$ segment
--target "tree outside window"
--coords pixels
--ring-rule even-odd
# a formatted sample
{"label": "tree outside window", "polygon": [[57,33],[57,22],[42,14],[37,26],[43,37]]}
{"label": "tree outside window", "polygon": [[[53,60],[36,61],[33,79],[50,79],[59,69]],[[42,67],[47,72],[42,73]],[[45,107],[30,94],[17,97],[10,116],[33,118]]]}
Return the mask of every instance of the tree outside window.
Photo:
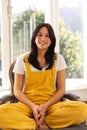
{"label": "tree outside window", "polygon": [[[82,37],[83,39],[82,17],[82,7],[81,3],[78,7],[74,7],[70,8],[66,7],[60,8],[59,9],[60,18],[58,22],[59,26],[59,36],[60,52],[64,57],[66,61],[68,66],[67,73],[67,78],[82,78],[83,76],[83,44]],[[43,11],[41,9],[41,11],[35,8],[29,8],[29,9],[18,14],[13,15],[13,52],[14,59],[21,53],[28,51],[30,46],[30,40],[32,32],[34,28],[38,23],[46,21],[45,20],[45,15]]]}

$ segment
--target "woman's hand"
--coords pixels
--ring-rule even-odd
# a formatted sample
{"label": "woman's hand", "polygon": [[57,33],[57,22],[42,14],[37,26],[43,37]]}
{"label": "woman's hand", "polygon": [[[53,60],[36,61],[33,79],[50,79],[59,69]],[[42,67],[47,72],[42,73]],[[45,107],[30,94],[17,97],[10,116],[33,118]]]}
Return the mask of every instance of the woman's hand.
{"label": "woman's hand", "polygon": [[40,107],[39,105],[33,105],[32,109],[34,118],[36,122],[37,126],[39,126],[39,120],[41,116],[39,111]]}
{"label": "woman's hand", "polygon": [[34,118],[38,127],[40,127],[40,125],[42,125],[44,121],[44,118],[46,114],[46,110],[47,110],[44,104],[39,105],[41,106],[37,105],[33,105],[33,108],[32,109]]}
{"label": "woman's hand", "polygon": [[42,125],[44,121],[44,116],[45,118],[47,108],[46,108],[45,104],[41,104],[39,107],[39,111],[40,117],[38,122],[38,126]]}

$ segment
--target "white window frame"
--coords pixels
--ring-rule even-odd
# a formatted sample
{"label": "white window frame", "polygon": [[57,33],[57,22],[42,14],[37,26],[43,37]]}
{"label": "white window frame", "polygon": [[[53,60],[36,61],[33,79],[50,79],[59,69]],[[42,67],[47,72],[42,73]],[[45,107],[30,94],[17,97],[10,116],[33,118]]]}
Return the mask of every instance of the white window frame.
{"label": "white window frame", "polygon": [[[83,26],[84,30],[84,36],[83,40],[84,48],[83,46],[84,50],[84,57],[83,55],[84,59],[84,73],[83,71],[84,75],[84,78],[78,79],[73,79],[75,78],[71,79],[66,79],[66,90],[70,91],[73,90],[86,89],[87,89],[87,55],[86,57],[87,53],[87,35],[86,37],[87,31],[86,26],[87,22],[87,0],[83,0],[84,4],[84,12],[83,11],[84,15],[84,24],[83,22],[84,28]],[[85,11],[86,13],[84,13]]]}
{"label": "white window frame", "polygon": [[11,20],[10,16],[11,18],[10,10],[11,12],[10,8],[11,10],[10,5],[10,0],[1,0],[2,9],[0,10],[2,11],[1,14],[1,35],[2,49],[2,88],[6,88],[6,89],[10,87],[10,83],[8,73],[8,69],[11,63]]}
{"label": "white window frame", "polygon": [[[12,54],[11,50],[12,46],[11,31],[11,10],[10,3],[11,5],[11,0],[1,0],[2,8],[2,34],[1,32],[2,38],[2,87],[9,88],[10,86],[9,78],[8,73],[8,69],[12,61]],[[54,28],[57,40],[57,42],[56,51],[59,52],[59,48],[58,31],[58,0],[48,0],[49,4],[48,2],[49,8],[48,6],[48,11],[46,11],[46,14],[45,21],[50,23],[53,27]],[[83,45],[85,46],[84,59],[84,77],[85,75],[84,79],[70,79],[72,80],[67,79],[66,84],[67,90],[70,89],[70,90],[78,88],[78,89],[83,88],[87,88],[87,64],[86,57],[87,49],[87,45]],[[87,29],[85,28],[86,34],[85,32],[85,36],[84,38],[86,42],[87,40],[86,36],[87,32]],[[84,1],[86,2],[85,6],[87,6],[87,1],[85,0]],[[79,81],[81,82],[79,85]],[[87,14],[86,12],[85,14]],[[87,19],[87,16],[86,17]]]}

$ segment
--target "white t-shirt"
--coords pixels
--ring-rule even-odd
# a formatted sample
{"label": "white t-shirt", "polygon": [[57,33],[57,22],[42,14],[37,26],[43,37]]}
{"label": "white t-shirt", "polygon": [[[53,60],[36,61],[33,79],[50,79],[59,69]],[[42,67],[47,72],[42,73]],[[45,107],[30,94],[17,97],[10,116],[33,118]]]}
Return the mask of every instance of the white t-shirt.
{"label": "white t-shirt", "polygon": [[[18,56],[13,70],[14,73],[23,74],[24,75],[26,70],[24,61],[23,60],[23,55],[19,55],[21,56]],[[61,54],[58,53],[57,55],[56,66],[56,70],[59,71],[67,68],[67,65],[64,58]],[[32,71],[42,71],[46,69],[46,67],[45,67],[41,70],[39,70],[31,65],[30,66]]]}

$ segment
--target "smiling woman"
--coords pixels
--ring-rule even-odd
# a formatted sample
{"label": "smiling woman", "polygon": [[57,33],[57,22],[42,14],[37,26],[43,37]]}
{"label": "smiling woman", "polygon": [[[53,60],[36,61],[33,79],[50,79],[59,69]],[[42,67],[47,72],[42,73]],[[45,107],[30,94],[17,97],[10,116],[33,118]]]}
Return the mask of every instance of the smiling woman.
{"label": "smiling woman", "polygon": [[[41,130],[46,128],[47,130],[57,128],[63,128],[70,127],[70,126],[82,123],[87,117],[87,106],[85,103],[78,101],[61,101],[65,93],[66,70],[67,66],[65,61],[62,55],[58,53],[55,53],[55,49],[56,39],[54,31],[52,27],[49,23],[42,23],[38,24],[33,32],[31,39],[31,50],[18,56],[15,65],[13,69],[14,77],[14,93],[15,97],[19,100],[17,103],[9,103],[4,105],[0,105],[0,126],[3,130],[3,128],[16,129],[26,129]],[[40,66],[39,61],[41,62],[42,60],[43,58],[47,66],[44,66],[44,62],[42,67]],[[40,37],[38,37],[39,32],[40,33]],[[19,116],[16,115],[21,115]],[[80,115],[78,116],[75,115]]]}
{"label": "smiling woman", "polygon": [[[66,127],[70,125],[81,123],[86,116],[87,112],[87,105],[81,102],[60,102],[61,97],[65,94],[65,69],[67,66],[62,55],[58,53],[54,53],[55,39],[54,34],[53,36],[52,30],[48,29],[50,31],[44,30],[41,26],[41,30],[36,31],[34,40],[38,41],[37,46],[35,53],[29,53],[24,55],[24,51],[33,52],[28,50],[30,47],[30,38],[32,31],[36,27],[37,23],[42,22],[46,25],[44,21],[45,21],[45,15],[44,10],[42,11],[32,8],[25,9],[23,12],[14,14],[10,17],[11,12],[11,8],[8,3],[11,0],[2,0],[3,10],[2,9],[3,17],[2,16],[3,23],[3,29],[2,33],[3,41],[2,39],[3,53],[2,58],[3,64],[2,68],[4,73],[3,74],[3,88],[5,85],[5,89],[10,87],[7,81],[8,77],[8,69],[12,61],[17,58],[15,66],[14,70],[15,76],[15,96],[21,101],[16,104],[8,104],[1,106],[0,104],[0,127],[5,128],[9,127],[13,129],[23,129],[31,127],[31,129],[35,129],[38,124],[41,128],[44,123],[48,125],[49,127],[54,128],[61,128]],[[60,29],[59,34],[60,42],[60,51],[66,59],[67,63],[71,63],[72,59],[69,58],[75,58],[76,54],[78,53],[78,49],[75,48],[78,42],[79,38],[78,36],[79,32],[75,33],[76,38],[69,27],[67,30],[67,25],[64,25],[64,21],[60,23],[62,24],[58,24],[57,17],[54,17],[57,11],[55,10],[60,8],[55,8],[57,4],[57,0],[49,0],[51,3],[50,11],[49,15],[51,19],[50,18],[50,23],[53,22],[55,29]],[[50,46],[50,39],[52,42],[53,46],[51,46],[47,52],[45,47],[45,53],[44,55],[43,46],[48,48],[47,44]],[[26,81],[25,84],[24,91],[22,91],[23,86],[22,85],[22,81]],[[75,86],[76,84],[75,79],[74,82],[70,82],[69,87],[74,86],[73,83],[75,82]],[[12,37],[12,42],[9,42],[9,33]],[[12,20],[12,26],[8,26],[9,24],[10,20]],[[9,28],[12,27],[12,36],[10,33]],[[34,67],[35,64],[31,63],[30,65],[30,60],[38,65]],[[77,72],[76,74],[72,72],[73,76],[77,76]],[[56,78],[57,82],[58,89],[56,89]],[[38,39],[36,40],[35,38],[38,37],[38,34],[40,34]],[[67,21],[71,16],[68,15]],[[33,40],[32,44],[36,45]],[[74,51],[70,51],[74,47]],[[31,54],[32,57],[27,57]],[[50,34],[51,34],[52,38],[51,40]],[[49,114],[46,117],[45,114]],[[75,20],[75,24],[76,22],[78,20]],[[75,56],[74,57],[73,53],[74,52]],[[24,75],[26,71],[26,76]],[[59,106],[59,111],[57,110]],[[21,115],[18,117],[19,113]],[[23,55],[20,55],[21,52]],[[74,17],[76,13],[75,11]],[[40,43],[40,47],[38,46]],[[17,59],[18,54],[19,56]],[[73,36],[70,35],[73,34]],[[87,87],[87,81],[86,84]],[[60,118],[58,118],[61,117],[61,121]],[[31,29],[31,34],[30,32]],[[58,40],[57,43],[58,45]],[[31,46],[34,47],[36,46]],[[82,90],[81,93],[82,95]],[[28,117],[33,117],[31,118]],[[28,123],[29,120],[29,125]],[[20,124],[21,121],[21,126]]]}

